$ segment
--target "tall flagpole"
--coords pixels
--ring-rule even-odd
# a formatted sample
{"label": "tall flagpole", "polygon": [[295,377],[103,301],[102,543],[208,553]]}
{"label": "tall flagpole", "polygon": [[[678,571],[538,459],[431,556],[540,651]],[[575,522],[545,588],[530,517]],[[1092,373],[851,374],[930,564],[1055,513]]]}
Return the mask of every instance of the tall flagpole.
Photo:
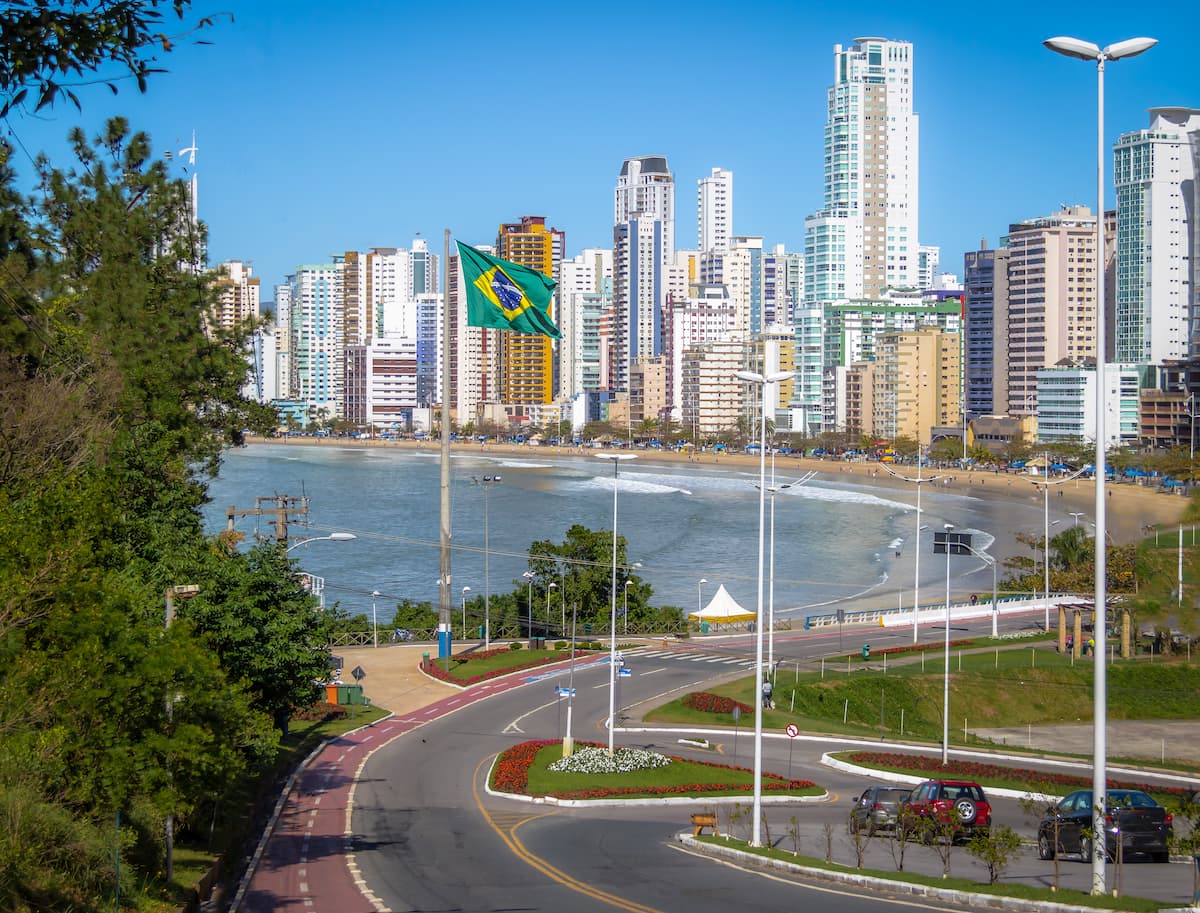
{"label": "tall flagpole", "polygon": [[451,417],[450,405],[451,391],[449,345],[451,337],[449,287],[450,249],[450,229],[444,231],[443,286],[442,292],[443,314],[440,351],[442,363],[440,477],[440,554],[438,634],[439,658],[449,657],[452,651],[451,558],[450,449]]}

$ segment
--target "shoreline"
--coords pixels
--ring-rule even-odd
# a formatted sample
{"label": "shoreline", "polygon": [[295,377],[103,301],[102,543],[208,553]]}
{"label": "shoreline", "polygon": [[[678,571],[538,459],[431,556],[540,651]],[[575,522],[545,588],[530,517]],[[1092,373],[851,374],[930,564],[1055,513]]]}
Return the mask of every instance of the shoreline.
{"label": "shoreline", "polygon": [[[1106,527],[1112,542],[1122,545],[1143,539],[1146,526],[1170,527],[1178,524],[1189,501],[1185,496],[1162,492],[1137,482],[1108,482],[1107,486]],[[774,458],[775,474],[790,475],[815,471],[823,481],[831,482],[839,479],[890,492],[914,492],[913,486],[880,470],[876,463],[781,455]],[[1026,475],[974,469],[943,471],[943,484],[936,486],[942,492],[1026,504],[1032,499],[1044,500],[1039,488]],[[665,450],[637,450],[639,461],[645,464],[678,466],[692,464],[746,471],[758,468],[761,457],[744,454],[696,454]],[[439,450],[437,441],[394,441],[312,437],[298,438],[265,438],[248,436],[245,442],[275,446],[314,446],[354,449],[386,448],[419,451]],[[452,453],[530,457],[544,455],[565,458],[585,458],[597,452],[593,448],[490,443],[451,443]],[[1049,497],[1057,510],[1077,511],[1091,522],[1095,505],[1095,486],[1090,480],[1074,480],[1054,487]]]}

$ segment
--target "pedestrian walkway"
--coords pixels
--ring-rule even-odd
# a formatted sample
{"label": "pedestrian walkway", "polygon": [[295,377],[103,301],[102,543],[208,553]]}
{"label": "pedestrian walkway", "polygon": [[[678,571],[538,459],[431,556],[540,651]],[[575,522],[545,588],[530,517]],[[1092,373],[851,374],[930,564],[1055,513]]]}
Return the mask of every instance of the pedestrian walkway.
{"label": "pedestrian walkway", "polygon": [[751,668],[755,666],[755,661],[751,658],[721,654],[713,654],[691,650],[683,651],[638,649],[623,651],[626,656],[674,661],[733,666],[744,668]]}

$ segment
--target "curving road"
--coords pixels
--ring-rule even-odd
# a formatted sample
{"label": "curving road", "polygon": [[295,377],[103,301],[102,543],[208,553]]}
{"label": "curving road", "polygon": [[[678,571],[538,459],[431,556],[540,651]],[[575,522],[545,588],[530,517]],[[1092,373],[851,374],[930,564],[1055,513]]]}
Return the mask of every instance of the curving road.
{"label": "curving road", "polygon": [[[557,738],[563,733],[564,713],[553,687],[565,682],[565,672],[491,683],[343,739],[323,753],[296,784],[241,909],[323,911],[596,910],[725,912],[753,896],[755,908],[770,913],[812,903],[830,911],[871,911],[903,907],[944,908],[874,893],[867,898],[787,876],[744,870],[688,851],[670,839],[704,803],[575,809],[510,800],[485,794],[487,766],[496,753],[524,738]],[[770,835],[778,845],[791,849],[791,818],[805,854],[824,855],[829,825],[833,860],[853,865],[854,850],[842,827],[852,797],[862,790],[864,780],[819,766],[820,753],[835,746],[833,740],[788,739],[775,734],[763,743],[766,769],[809,777],[831,790],[825,803],[766,807]],[[627,657],[634,677],[623,680],[622,708],[659,702],[720,676],[746,675],[750,637],[647,649]],[[575,739],[606,740],[608,657],[576,668]],[[1184,865],[1129,864],[1122,871],[1122,891],[1180,900],[1190,897],[1190,870]],[[776,656],[801,662],[837,647],[837,630],[776,637]],[[688,755],[671,732],[619,732],[618,742]],[[1028,851],[1013,867],[1009,880],[1048,885],[1053,869]],[[1015,802],[997,801],[996,819],[1032,835],[1031,823]],[[942,865],[930,848],[910,847],[905,867],[937,873]],[[1086,889],[1090,867],[1066,859],[1059,865],[1063,884]],[[867,849],[866,864],[885,869],[895,868],[890,841],[876,840]],[[955,851],[953,872],[983,879],[982,870],[961,851]],[[741,728],[736,762],[750,766],[752,731]],[[734,760],[732,732],[715,736],[726,761]],[[869,635],[907,643],[912,634],[873,629]],[[1009,625],[1030,625],[1032,620],[1008,620]]]}

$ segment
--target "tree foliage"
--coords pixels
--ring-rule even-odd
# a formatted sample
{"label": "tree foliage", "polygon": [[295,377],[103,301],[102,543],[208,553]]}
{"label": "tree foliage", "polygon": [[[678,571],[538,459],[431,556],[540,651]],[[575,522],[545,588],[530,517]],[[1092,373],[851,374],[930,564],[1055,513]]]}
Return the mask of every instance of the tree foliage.
{"label": "tree foliage", "polygon": [[[146,92],[148,76],[164,71],[157,66],[158,53],[170,53],[181,34],[167,35],[167,9],[181,24],[192,0],[9,0],[0,11],[0,118],[6,117],[12,108],[28,104],[36,111],[52,105],[63,95],[78,108],[81,104],[74,89],[90,81],[91,74],[109,67],[115,68],[121,75],[102,82],[116,95],[118,79],[134,79],[140,92]],[[187,34],[212,26],[213,17],[203,17],[193,26],[183,28]]]}
{"label": "tree foliage", "polygon": [[[162,817],[174,814],[183,838],[191,825],[212,823],[220,800],[270,763],[290,707],[311,698],[311,682],[325,670],[327,618],[296,581],[290,561],[274,544],[239,552],[205,536],[201,519],[207,473],[217,466],[222,448],[239,440],[243,428],[269,429],[274,418],[240,396],[248,368],[243,349],[251,326],[212,332],[205,318],[214,301],[213,277],[198,269],[204,227],[193,224],[184,187],[149,156],[150,140],[116,119],[92,141],[73,133],[75,165],[66,169],[39,162],[42,183],[36,200],[23,200],[12,187],[13,174],[0,167],[0,528],[0,755],[0,807],[10,824],[0,846],[0,908],[99,910],[116,879],[116,850],[121,849],[122,894],[150,884],[162,868]],[[163,598],[169,586],[198,585],[199,596],[176,604],[177,618],[167,629]]]}

